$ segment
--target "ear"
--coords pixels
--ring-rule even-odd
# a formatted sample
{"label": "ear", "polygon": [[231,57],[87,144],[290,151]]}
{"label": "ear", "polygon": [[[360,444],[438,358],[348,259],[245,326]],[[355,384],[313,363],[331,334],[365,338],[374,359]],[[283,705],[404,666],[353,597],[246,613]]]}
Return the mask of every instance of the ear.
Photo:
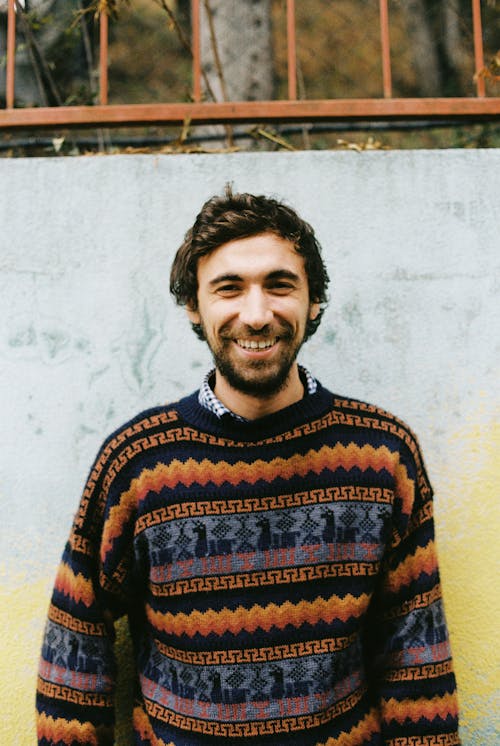
{"label": "ear", "polygon": [[186,304],[186,312],[191,323],[194,324],[200,324],[201,322],[201,317],[197,309],[193,308],[193,306],[188,304],[187,306]]}
{"label": "ear", "polygon": [[311,302],[309,308],[309,320],[315,320],[320,312],[321,308],[320,303],[318,302]]}

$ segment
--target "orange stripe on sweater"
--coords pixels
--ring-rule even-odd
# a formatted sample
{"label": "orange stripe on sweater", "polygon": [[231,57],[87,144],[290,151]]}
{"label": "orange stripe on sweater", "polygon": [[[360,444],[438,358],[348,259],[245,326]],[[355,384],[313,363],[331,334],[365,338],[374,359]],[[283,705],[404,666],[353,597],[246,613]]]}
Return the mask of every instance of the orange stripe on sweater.
{"label": "orange stripe on sweater", "polygon": [[62,744],[83,743],[87,746],[98,746],[98,737],[94,725],[89,722],[80,722],[76,720],[69,721],[63,718],[53,718],[42,713],[37,716],[37,735],[39,740],[45,738],[48,742],[53,743]]}
{"label": "orange stripe on sweater", "polygon": [[192,638],[197,632],[204,636],[214,633],[220,636],[227,632],[237,634],[243,631],[250,632],[261,629],[267,632],[273,628],[283,629],[290,624],[296,628],[306,623],[314,625],[320,622],[330,623],[335,620],[345,621],[350,618],[361,616],[367,608],[370,598],[366,593],[358,597],[348,594],[343,598],[333,596],[326,600],[320,597],[311,602],[304,601],[294,604],[287,602],[281,605],[270,604],[265,607],[255,605],[249,609],[240,606],[234,610],[224,609],[218,612],[211,609],[205,612],[194,611],[188,614],[160,613],[147,606],[148,619],[155,628],[166,633],[180,635],[185,634]]}
{"label": "orange stripe on sweater", "polygon": [[94,603],[95,599],[94,589],[90,580],[85,578],[81,573],[75,574],[71,568],[64,562],[61,562],[57,575],[55,583],[55,589],[77,602],[83,602],[88,609]]}
{"label": "orange stripe on sweater", "polygon": [[266,461],[259,459],[252,462],[239,461],[233,464],[222,460],[215,463],[207,459],[200,461],[190,458],[183,462],[175,459],[167,465],[159,464],[154,470],[145,470],[138,480],[135,491],[140,502],[149,491],[159,492],[164,486],[172,488],[180,484],[188,487],[195,483],[203,486],[211,482],[218,486],[227,483],[235,485],[245,482],[252,485],[261,479],[270,482],[279,477],[287,479],[312,473],[318,474],[325,469],[333,471],[338,468],[349,470],[356,467],[364,471],[369,468],[380,471],[384,468],[394,475],[399,461],[399,454],[391,451],[385,445],[375,449],[372,445],[358,446],[351,442],[347,447],[340,444],[331,447],[326,445],[317,450],[310,449],[306,454],[294,454],[288,459],[279,457]]}
{"label": "orange stripe on sweater", "polygon": [[420,698],[415,700],[409,699],[398,700],[391,698],[388,700],[382,700],[382,713],[384,721],[388,722],[395,721],[401,724],[408,718],[413,722],[418,722],[422,717],[431,722],[438,717],[444,720],[448,716],[456,717],[458,713],[458,708],[457,697],[453,694],[446,694],[442,696],[435,695],[432,699]]}
{"label": "orange stripe on sweater", "polygon": [[418,547],[413,555],[408,556],[396,569],[389,574],[387,581],[387,587],[390,592],[397,592],[402,586],[408,586],[412,581],[417,580],[422,573],[430,575],[437,570],[437,558],[435,544],[432,540],[424,547]]}

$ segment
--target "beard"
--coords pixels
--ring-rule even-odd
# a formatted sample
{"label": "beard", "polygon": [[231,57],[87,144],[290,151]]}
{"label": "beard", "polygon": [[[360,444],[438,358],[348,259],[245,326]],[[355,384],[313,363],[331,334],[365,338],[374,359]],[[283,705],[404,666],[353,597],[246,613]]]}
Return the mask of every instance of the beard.
{"label": "beard", "polygon": [[223,327],[220,331],[218,344],[209,339],[203,327],[202,331],[212,353],[215,365],[221,376],[225,378],[232,388],[246,394],[261,398],[266,398],[276,394],[284,388],[289,378],[290,372],[303,342],[303,336],[298,340],[294,335],[294,330],[290,324],[283,322],[278,329],[259,329],[259,339],[278,337],[281,343],[286,343],[280,353],[272,360],[249,360],[244,362],[240,359],[235,359],[231,352],[237,337],[251,338],[257,334],[253,333],[243,332],[237,335]]}

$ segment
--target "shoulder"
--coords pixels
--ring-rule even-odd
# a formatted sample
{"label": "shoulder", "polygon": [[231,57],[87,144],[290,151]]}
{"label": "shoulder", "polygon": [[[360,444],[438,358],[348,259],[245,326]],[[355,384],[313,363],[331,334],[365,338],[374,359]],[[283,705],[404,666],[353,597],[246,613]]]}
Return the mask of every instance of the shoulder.
{"label": "shoulder", "polygon": [[[135,455],[152,450],[156,446],[173,436],[174,431],[185,424],[179,410],[179,406],[183,400],[171,403],[147,408],[126,421],[110,433],[104,440],[98,452],[94,468],[132,460]],[[192,394],[188,399],[194,398],[196,394]]]}
{"label": "shoulder", "polygon": [[389,442],[396,446],[408,449],[415,457],[419,456],[420,448],[417,436],[407,422],[386,409],[369,402],[355,398],[336,394],[330,392],[331,400],[331,416],[336,425],[343,425],[359,432],[363,432],[368,440],[373,439],[375,443]]}
{"label": "shoulder", "polygon": [[423,493],[430,493],[430,486],[420,445],[417,436],[409,425],[402,419],[382,407],[357,399],[333,395],[333,406],[332,411],[336,413],[337,419],[344,424],[364,432],[364,442],[371,443],[374,447],[387,446],[390,451],[398,453],[399,462],[404,465],[408,474],[417,481]]}
{"label": "shoulder", "polygon": [[366,426],[389,431],[401,436],[407,434],[414,438],[415,436],[409,425],[405,421],[389,411],[372,403],[350,397],[346,397],[333,394],[333,405],[335,410],[343,413],[346,418],[351,418],[353,422]]}
{"label": "shoulder", "polygon": [[147,435],[161,429],[169,428],[179,420],[179,416],[176,402],[171,404],[157,406],[146,409],[140,412],[117,428],[105,439],[103,447],[109,449],[114,449],[121,446],[125,443]]}

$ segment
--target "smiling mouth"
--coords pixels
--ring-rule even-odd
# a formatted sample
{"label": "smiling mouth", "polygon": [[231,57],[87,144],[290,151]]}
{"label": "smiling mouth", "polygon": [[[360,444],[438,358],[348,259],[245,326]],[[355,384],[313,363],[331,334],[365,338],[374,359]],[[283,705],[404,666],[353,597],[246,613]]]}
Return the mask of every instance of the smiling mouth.
{"label": "smiling mouth", "polygon": [[270,339],[257,341],[258,340],[237,339],[235,340],[238,346],[246,350],[263,350],[268,349],[275,345],[279,338],[275,337]]}

